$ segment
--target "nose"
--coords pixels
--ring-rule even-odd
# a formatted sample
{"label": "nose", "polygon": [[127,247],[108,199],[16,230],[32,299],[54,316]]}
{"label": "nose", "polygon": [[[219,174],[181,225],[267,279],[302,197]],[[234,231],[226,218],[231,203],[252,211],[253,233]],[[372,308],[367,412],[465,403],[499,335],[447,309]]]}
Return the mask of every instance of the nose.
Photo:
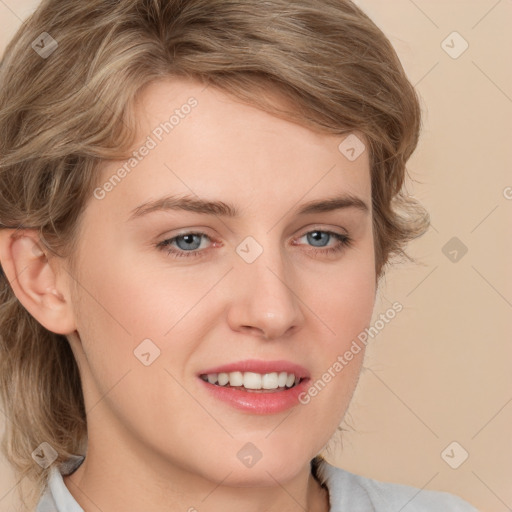
{"label": "nose", "polygon": [[228,314],[228,322],[232,330],[248,334],[253,334],[268,340],[288,337],[300,329],[304,321],[304,317],[301,306],[301,298],[294,289],[298,284],[297,278],[289,264],[283,258],[278,249],[272,251],[266,248],[257,260],[249,264],[244,261],[237,262],[232,277],[235,281],[235,293],[231,294],[231,302]]}

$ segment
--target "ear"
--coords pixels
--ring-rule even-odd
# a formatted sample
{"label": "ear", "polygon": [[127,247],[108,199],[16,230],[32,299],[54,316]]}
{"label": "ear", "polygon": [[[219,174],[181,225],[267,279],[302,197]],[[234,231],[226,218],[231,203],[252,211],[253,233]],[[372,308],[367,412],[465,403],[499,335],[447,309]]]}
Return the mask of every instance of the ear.
{"label": "ear", "polygon": [[58,264],[56,257],[52,257],[39,239],[37,232],[33,230],[24,230],[2,229],[0,233],[0,264],[17,298],[29,313],[42,325],[51,332],[64,335],[72,333],[76,328],[67,285],[70,279],[63,279],[62,284],[58,284],[57,274]]}

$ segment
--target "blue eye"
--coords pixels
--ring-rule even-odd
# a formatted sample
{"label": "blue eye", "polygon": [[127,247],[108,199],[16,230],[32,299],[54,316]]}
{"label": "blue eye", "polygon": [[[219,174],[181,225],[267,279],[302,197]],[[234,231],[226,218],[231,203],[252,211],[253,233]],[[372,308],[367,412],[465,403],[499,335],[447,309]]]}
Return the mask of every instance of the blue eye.
{"label": "blue eye", "polygon": [[305,234],[300,238],[306,236],[309,242],[314,241],[318,241],[318,239],[324,239],[334,237],[337,241],[336,245],[332,247],[326,249],[316,248],[319,247],[324,247],[322,246],[317,246],[312,250],[315,254],[317,253],[326,255],[327,254],[334,254],[340,252],[347,247],[351,245],[352,240],[348,235],[337,233],[338,232],[319,230],[314,230]]}
{"label": "blue eye", "polygon": [[[197,250],[201,244],[201,237],[210,238],[205,234],[200,232],[196,233],[191,232],[183,234],[177,236],[163,241],[158,244],[156,247],[165,248],[170,255],[174,257],[191,257],[200,256],[202,251],[197,251]],[[176,250],[172,245],[175,241],[179,250]]]}
{"label": "blue eye", "polygon": [[[174,258],[203,256],[209,249],[198,250],[201,244],[202,236],[210,240],[209,236],[204,233],[198,232],[187,232],[162,241],[157,244],[157,248],[164,250]],[[327,242],[332,237],[337,241],[336,245],[324,249],[322,244],[310,250],[315,254],[326,255],[340,252],[347,247],[351,245],[352,239],[347,235],[331,231],[319,230],[314,230],[306,233],[299,238],[307,237],[309,243],[322,242]]]}

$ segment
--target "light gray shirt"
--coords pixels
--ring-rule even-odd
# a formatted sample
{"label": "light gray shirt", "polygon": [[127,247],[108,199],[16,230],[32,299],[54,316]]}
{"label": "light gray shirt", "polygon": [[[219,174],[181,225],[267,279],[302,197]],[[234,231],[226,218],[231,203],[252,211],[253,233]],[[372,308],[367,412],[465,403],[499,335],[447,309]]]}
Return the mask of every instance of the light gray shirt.
{"label": "light gray shirt", "polygon": [[[364,477],[333,466],[322,460],[319,466],[317,473],[321,482],[325,484],[328,490],[330,501],[330,512],[479,512],[472,505],[458,497],[446,492],[423,490],[410,486],[392,483],[387,483]],[[85,457],[76,455],[59,466],[53,465],[50,470],[48,484],[38,504],[36,512],[84,512],[73,497],[64,483],[62,476],[70,474],[79,467]]]}

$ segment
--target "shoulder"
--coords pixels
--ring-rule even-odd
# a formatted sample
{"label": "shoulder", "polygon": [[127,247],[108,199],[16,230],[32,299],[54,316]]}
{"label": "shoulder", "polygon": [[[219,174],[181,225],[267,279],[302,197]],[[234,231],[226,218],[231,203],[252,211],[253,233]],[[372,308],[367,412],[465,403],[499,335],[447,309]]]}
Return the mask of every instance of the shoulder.
{"label": "shoulder", "polygon": [[403,512],[478,512],[478,510],[468,503],[457,496],[446,492],[425,490],[401,484],[383,482],[355,474],[322,461],[318,467],[317,473],[320,480],[325,483],[328,489],[331,503],[330,512],[341,512],[347,510],[354,512],[395,512],[399,510]]}

